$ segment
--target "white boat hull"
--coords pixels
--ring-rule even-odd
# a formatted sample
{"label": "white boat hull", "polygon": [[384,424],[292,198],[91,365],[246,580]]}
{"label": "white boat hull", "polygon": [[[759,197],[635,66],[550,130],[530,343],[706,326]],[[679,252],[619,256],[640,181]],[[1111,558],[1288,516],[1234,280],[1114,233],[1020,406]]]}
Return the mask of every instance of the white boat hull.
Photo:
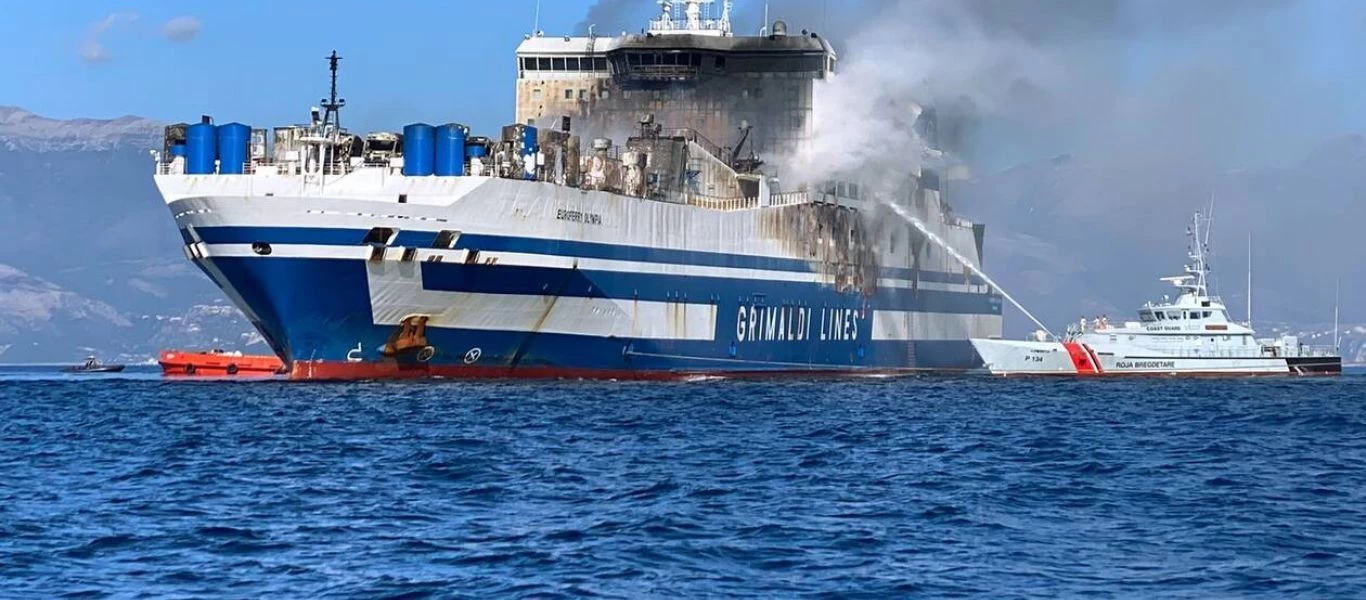
{"label": "white boat hull", "polygon": [[1051,375],[1074,376],[1162,375],[1173,376],[1216,375],[1284,375],[1296,373],[1283,357],[1222,355],[1198,356],[1165,355],[1151,349],[1122,345],[1094,345],[1081,342],[1048,342],[989,339],[972,339],[971,343],[983,361],[985,370],[994,375]]}

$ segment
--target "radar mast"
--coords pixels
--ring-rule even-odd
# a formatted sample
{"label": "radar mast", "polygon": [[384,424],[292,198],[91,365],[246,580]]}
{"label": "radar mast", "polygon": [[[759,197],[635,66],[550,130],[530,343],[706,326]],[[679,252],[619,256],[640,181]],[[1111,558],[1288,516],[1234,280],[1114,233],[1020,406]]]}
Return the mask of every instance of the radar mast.
{"label": "radar mast", "polygon": [[322,124],[325,128],[329,125],[333,126],[335,131],[341,131],[340,116],[340,109],[345,106],[345,99],[338,98],[337,85],[337,78],[339,62],[342,58],[334,49],[329,56],[325,58],[329,61],[330,77],[330,93],[329,98],[322,99],[320,103],[325,112]]}

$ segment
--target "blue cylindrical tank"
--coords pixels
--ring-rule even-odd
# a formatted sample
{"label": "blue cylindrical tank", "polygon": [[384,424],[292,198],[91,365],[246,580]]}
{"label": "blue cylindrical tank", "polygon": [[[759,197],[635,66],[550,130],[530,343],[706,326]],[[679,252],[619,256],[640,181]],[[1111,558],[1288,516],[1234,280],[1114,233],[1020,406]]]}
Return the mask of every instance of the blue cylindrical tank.
{"label": "blue cylindrical tank", "polygon": [[403,155],[404,161],[403,172],[404,176],[431,176],[434,171],[435,147],[435,128],[425,123],[417,123],[405,126],[403,132]]}
{"label": "blue cylindrical tank", "polygon": [[171,146],[171,157],[185,157],[187,153],[186,145],[178,143]]}
{"label": "blue cylindrical tank", "polygon": [[243,174],[249,155],[249,147],[251,131],[249,126],[235,122],[219,126],[217,135],[219,168],[219,174]]}
{"label": "blue cylindrical tank", "polygon": [[185,174],[213,174],[215,170],[215,161],[217,157],[217,127],[210,123],[195,123],[186,128],[186,157]]}
{"label": "blue cylindrical tank", "polygon": [[435,156],[434,175],[439,176],[465,176],[465,153],[468,130],[465,126],[452,123],[439,126],[435,128]]}

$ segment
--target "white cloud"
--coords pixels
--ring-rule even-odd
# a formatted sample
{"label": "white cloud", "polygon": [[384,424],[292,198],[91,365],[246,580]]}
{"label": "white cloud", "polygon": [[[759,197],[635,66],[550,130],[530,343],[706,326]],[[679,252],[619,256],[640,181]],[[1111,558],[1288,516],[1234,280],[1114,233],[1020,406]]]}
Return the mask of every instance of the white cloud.
{"label": "white cloud", "polygon": [[174,42],[187,42],[193,39],[198,35],[202,28],[202,23],[198,18],[191,16],[181,16],[172,19],[165,23],[162,28],[163,35],[168,39]]}
{"label": "white cloud", "polygon": [[82,41],[79,47],[79,55],[82,61],[91,64],[96,64],[106,62],[111,58],[108,51],[101,41],[101,37],[112,29],[135,21],[138,17],[137,13],[117,12],[108,15],[91,26],[87,35]]}

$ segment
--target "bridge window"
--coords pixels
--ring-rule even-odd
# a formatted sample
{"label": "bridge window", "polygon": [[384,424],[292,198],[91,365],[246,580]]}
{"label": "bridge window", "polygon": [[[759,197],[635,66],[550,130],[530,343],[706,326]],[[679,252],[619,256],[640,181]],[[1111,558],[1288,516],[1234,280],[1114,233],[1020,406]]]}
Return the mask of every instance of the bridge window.
{"label": "bridge window", "polygon": [[552,70],[557,71],[565,71],[565,58],[552,58],[553,64]]}
{"label": "bridge window", "polygon": [[523,70],[536,70],[536,59],[532,58],[522,58],[522,66]]}
{"label": "bridge window", "polygon": [[580,59],[577,57],[571,57],[566,59],[566,63],[567,70],[572,71],[580,71]]}
{"label": "bridge window", "polygon": [[1141,322],[1151,322],[1156,320],[1152,312],[1145,310],[1139,312],[1139,317]]}
{"label": "bridge window", "polygon": [[547,71],[552,70],[552,62],[550,58],[538,58],[538,70]]}
{"label": "bridge window", "polygon": [[1167,316],[1168,320],[1180,320],[1182,315],[1177,311],[1168,311]]}
{"label": "bridge window", "polygon": [[593,70],[601,72],[605,72],[608,71],[608,62],[606,58],[593,58]]}

